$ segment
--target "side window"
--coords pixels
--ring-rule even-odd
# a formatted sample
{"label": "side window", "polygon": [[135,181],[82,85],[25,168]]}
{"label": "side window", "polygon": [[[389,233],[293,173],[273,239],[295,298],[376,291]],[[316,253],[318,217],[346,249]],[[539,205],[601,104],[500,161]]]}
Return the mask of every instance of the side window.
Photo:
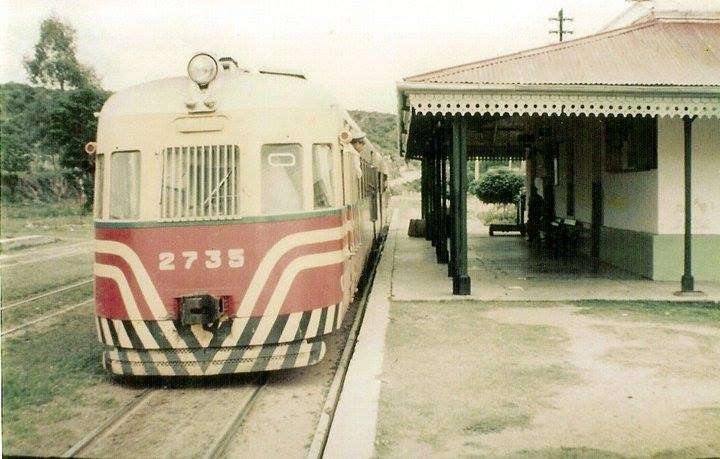
{"label": "side window", "polygon": [[642,117],[609,117],[606,122],[606,170],[612,172],[645,171],[657,168],[657,119]]}
{"label": "side window", "polygon": [[101,219],[103,215],[103,189],[104,183],[105,161],[105,154],[97,154],[95,157],[95,173],[94,196],[94,215],[96,219]]}
{"label": "side window", "polygon": [[302,176],[302,147],[298,144],[266,144],[261,147],[261,204],[262,212],[266,214],[279,214],[299,211],[303,209]]}
{"label": "side window", "polygon": [[314,201],[314,208],[317,209],[332,207],[334,202],[333,175],[333,164],[332,149],[330,145],[326,144],[313,144],[313,179]]}
{"label": "side window", "polygon": [[139,216],[139,190],[140,168],[140,156],[138,151],[127,151],[123,152],[115,152],[111,154],[110,175],[110,219],[137,219]]}

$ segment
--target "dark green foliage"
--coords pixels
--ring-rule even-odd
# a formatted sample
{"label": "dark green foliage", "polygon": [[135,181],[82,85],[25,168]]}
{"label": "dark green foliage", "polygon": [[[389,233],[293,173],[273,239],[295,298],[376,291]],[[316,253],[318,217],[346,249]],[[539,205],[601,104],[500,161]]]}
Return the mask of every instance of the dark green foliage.
{"label": "dark green foliage", "polygon": [[92,209],[93,183],[94,163],[91,157],[84,152],[84,145],[89,141],[96,139],[97,121],[93,113],[99,111],[111,93],[105,91],[89,87],[59,93],[56,103],[50,108],[48,129],[47,133],[52,140],[60,159],[60,165],[65,171],[67,182],[72,188],[80,192],[86,197],[85,204],[87,210]]}
{"label": "dark green foliage", "polygon": [[93,113],[100,110],[109,93],[100,89],[92,69],[79,63],[75,55],[75,31],[71,26],[51,17],[43,21],[33,58],[24,60],[30,81],[42,87],[33,87],[21,84],[9,83],[1,86],[0,113],[0,164],[2,172],[2,198],[3,202],[22,201],[54,201],[74,194],[82,199],[87,210],[92,206],[92,175],[94,167],[83,149],[84,144],[95,139],[97,123]]}
{"label": "dark green foliage", "polygon": [[96,78],[92,69],[81,64],[77,59],[75,45],[75,31],[73,27],[51,16],[43,21],[40,28],[40,38],[35,47],[34,57],[25,59],[24,64],[31,82],[46,87],[64,90],[66,87],[77,88],[96,85]]}
{"label": "dark green foliage", "polygon": [[497,169],[493,169],[480,176],[480,179],[470,183],[469,192],[478,197],[481,201],[491,204],[509,204],[515,202],[524,189],[525,177],[507,169]]}
{"label": "dark green foliage", "polygon": [[38,88],[16,83],[8,83],[0,87],[0,161],[2,177],[2,198],[4,202],[23,201],[52,201],[72,195],[84,194],[86,207],[92,205],[92,178],[93,166],[83,149],[84,144],[95,139],[97,122],[92,112],[98,111],[109,95],[106,91],[89,87],[66,91]]}

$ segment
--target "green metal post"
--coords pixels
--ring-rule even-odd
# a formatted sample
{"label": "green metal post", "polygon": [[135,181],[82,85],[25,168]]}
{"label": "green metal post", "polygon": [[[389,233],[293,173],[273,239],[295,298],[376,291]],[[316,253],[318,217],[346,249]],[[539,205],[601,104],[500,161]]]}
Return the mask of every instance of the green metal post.
{"label": "green metal post", "polygon": [[450,187],[448,199],[449,205],[449,222],[450,226],[449,239],[449,250],[448,277],[454,277],[456,270],[456,239],[455,234],[456,214],[455,203],[457,200],[453,193],[452,187],[455,179],[454,178],[457,171],[453,158],[453,154],[455,142],[453,137],[454,119],[450,118],[444,127],[443,134],[443,142],[444,150],[448,156],[449,170],[449,175],[448,180]]}
{"label": "green metal post", "polygon": [[428,198],[427,181],[428,177],[427,158],[422,158],[421,167],[421,218],[427,218],[427,206]]}
{"label": "green metal post", "polygon": [[446,185],[445,168],[445,160],[442,139],[436,137],[435,143],[438,156],[437,171],[439,180],[438,207],[438,223],[436,248],[437,262],[441,264],[448,263],[447,234],[447,216],[445,206],[445,189]]}
{"label": "green metal post", "polygon": [[463,116],[453,118],[452,166],[453,170],[451,186],[451,192],[453,200],[454,216],[453,223],[453,236],[455,240],[454,252],[453,295],[469,295],[471,291],[471,284],[467,269],[467,180],[467,119]]}
{"label": "green metal post", "polygon": [[426,239],[432,243],[434,240],[434,222],[435,218],[434,207],[434,192],[435,194],[434,184],[435,180],[434,175],[434,158],[433,153],[429,147],[426,151],[425,156],[427,163],[427,185],[428,196],[426,220],[425,222],[426,226]]}
{"label": "green metal post", "polygon": [[685,213],[684,256],[684,273],[681,279],[681,288],[682,292],[690,292],[694,291],[694,278],[692,274],[692,217],[691,213],[692,201],[692,188],[691,184],[692,180],[692,144],[691,140],[692,132],[692,122],[695,119],[687,116],[683,118],[684,124],[684,161],[685,183]]}

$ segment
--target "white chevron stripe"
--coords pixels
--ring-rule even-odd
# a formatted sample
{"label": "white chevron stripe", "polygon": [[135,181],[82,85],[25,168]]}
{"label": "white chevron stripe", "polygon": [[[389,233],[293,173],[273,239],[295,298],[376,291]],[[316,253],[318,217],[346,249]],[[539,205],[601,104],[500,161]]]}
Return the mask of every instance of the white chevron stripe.
{"label": "white chevron stripe", "polygon": [[[177,330],[173,322],[162,320],[158,320],[157,323],[163,333],[165,337],[173,348],[185,348],[189,347],[185,341],[180,335]],[[181,357],[180,356],[181,360],[190,361],[193,359],[185,358],[184,354],[180,353]]]}
{"label": "white chevron stripe", "polygon": [[100,323],[101,319],[100,317],[96,316],[95,319],[96,332],[98,340],[100,343],[104,343],[104,342],[102,338],[101,327]]}
{"label": "white chevron stripe", "polygon": [[150,309],[155,319],[169,318],[157,291],[140,259],[134,251],[128,246],[122,243],[116,241],[100,240],[95,240],[95,249],[96,253],[106,253],[119,256],[127,262],[136,278],[144,298]]}
{"label": "white chevron stripe", "polygon": [[105,343],[112,346],[116,345],[113,340],[112,336],[110,333],[110,331],[108,323],[108,319],[102,318],[100,318],[101,324],[104,334],[105,339]]}
{"label": "white chevron stripe", "polygon": [[284,329],[278,341],[280,343],[293,341],[298,329],[303,312],[289,314],[288,320]]}
{"label": "white chevron stripe", "polygon": [[342,249],[337,251],[306,255],[295,259],[286,267],[277,284],[264,313],[271,316],[278,315],[293,281],[299,272],[303,270],[340,263],[344,260]]}
{"label": "white chevron stripe", "polygon": [[280,258],[289,251],[300,246],[337,240],[343,237],[344,226],[339,226],[334,228],[309,231],[288,235],[281,239],[266,253],[258,267],[250,283],[247,291],[236,314],[237,316],[246,317],[250,315],[266,282],[271,271],[275,266]]}
{"label": "white chevron stripe", "polygon": [[259,323],[258,327],[249,343],[251,345],[260,345],[264,344],[271,330],[273,325],[277,319],[277,315],[266,315],[268,314],[262,316]]}
{"label": "white chevron stripe", "polygon": [[127,355],[128,359],[131,363],[131,367],[133,368],[133,373],[137,375],[145,375],[147,374],[144,366],[141,362],[141,358],[139,354],[135,351],[127,351]]}
{"label": "white chevron stripe", "polygon": [[104,277],[112,279],[117,285],[123,302],[129,318],[132,320],[141,320],[142,318],[127,280],[123,272],[118,267],[110,265],[95,263],[93,267],[94,275],[98,277]]}
{"label": "white chevron stripe", "polygon": [[193,324],[190,328],[193,334],[199,343],[205,349],[209,344],[214,336],[212,332],[205,330],[201,324]]}
{"label": "white chevron stripe", "polygon": [[131,323],[136,333],[146,349],[155,349],[159,348],[159,346],[150,332],[147,326],[144,321],[133,321]]}
{"label": "white chevron stripe", "polygon": [[120,347],[125,348],[131,348],[133,347],[129,338],[126,332],[121,320],[117,320],[113,319],[112,321],[117,335]]}
{"label": "white chevron stripe", "polygon": [[313,309],[311,315],[306,332],[304,337],[312,337],[316,336],[322,311],[321,309]]}
{"label": "white chevron stripe", "polygon": [[335,305],[331,305],[333,306],[328,307],[328,312],[326,316],[325,326],[324,331],[325,334],[329,333],[333,331],[333,322],[335,314],[335,311],[337,306]]}
{"label": "white chevron stripe", "polygon": [[231,331],[223,342],[221,346],[223,347],[227,347],[236,345],[240,337],[242,332],[248,324],[249,320],[247,317],[241,318],[238,317],[233,320],[232,328]]}

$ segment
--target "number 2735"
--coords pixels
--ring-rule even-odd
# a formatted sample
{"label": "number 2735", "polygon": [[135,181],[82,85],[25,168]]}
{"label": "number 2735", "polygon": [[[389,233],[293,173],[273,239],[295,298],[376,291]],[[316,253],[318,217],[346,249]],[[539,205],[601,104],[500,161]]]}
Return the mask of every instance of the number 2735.
{"label": "number 2735", "polygon": [[197,263],[204,263],[204,267],[210,269],[215,269],[219,268],[224,264],[231,268],[238,268],[243,267],[245,261],[244,254],[244,249],[228,249],[225,254],[220,250],[204,250],[201,261],[197,251],[182,251],[177,260],[174,252],[161,252],[158,256],[158,268],[161,270],[176,270],[176,262],[185,269],[190,269]]}

